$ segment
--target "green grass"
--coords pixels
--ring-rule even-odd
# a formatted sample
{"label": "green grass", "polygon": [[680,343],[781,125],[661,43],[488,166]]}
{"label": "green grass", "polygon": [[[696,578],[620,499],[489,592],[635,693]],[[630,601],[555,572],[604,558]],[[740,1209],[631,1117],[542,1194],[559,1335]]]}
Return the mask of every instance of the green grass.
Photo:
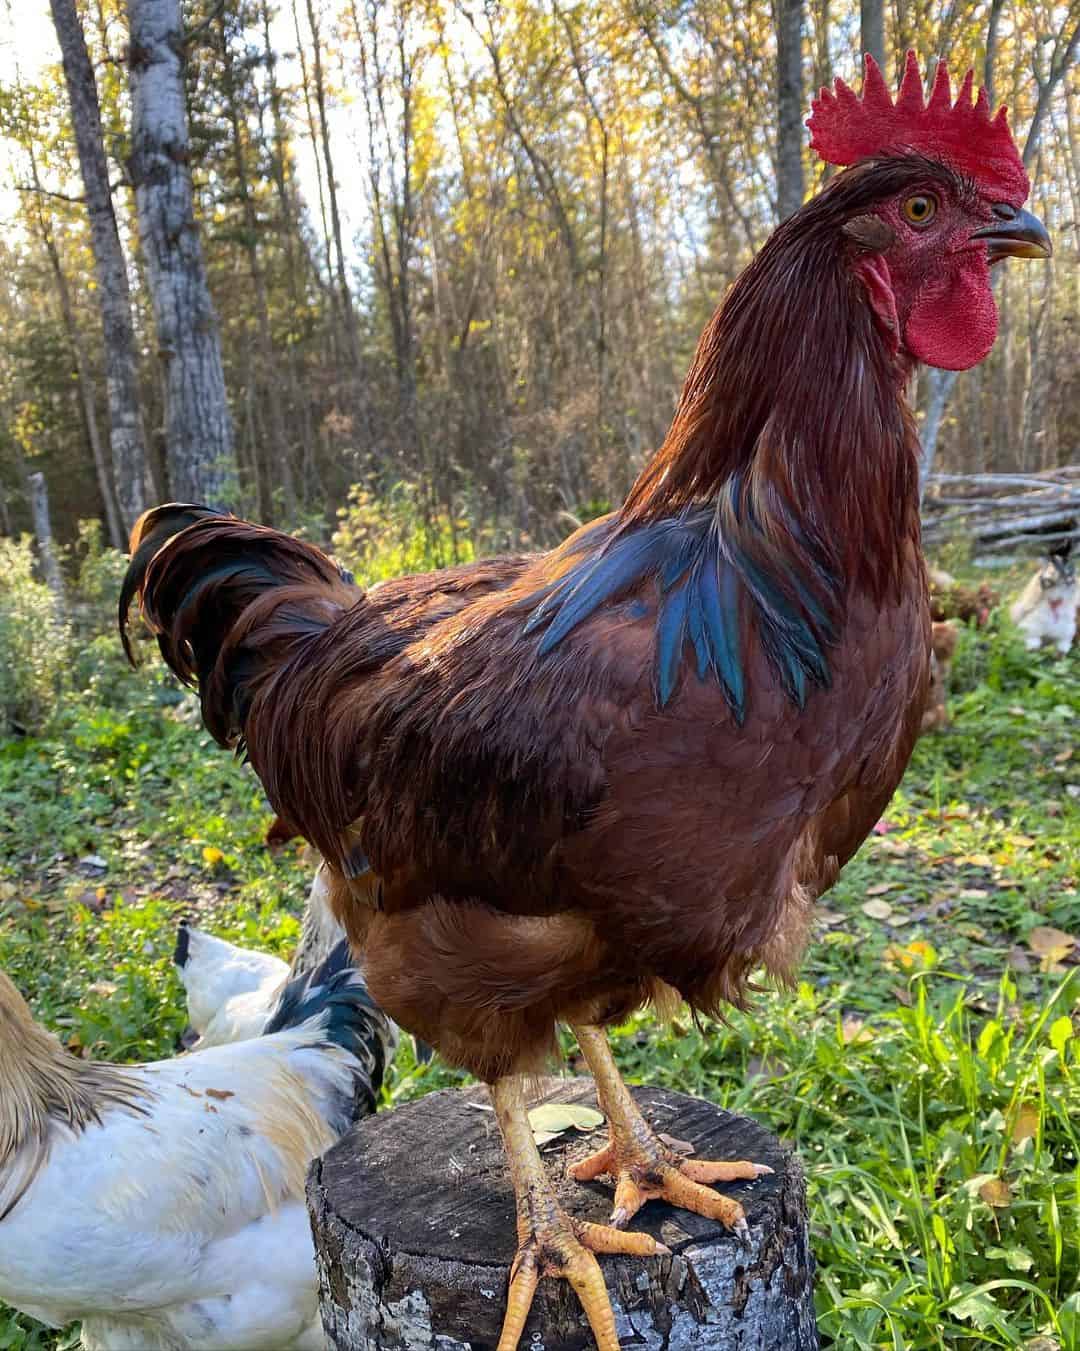
{"label": "green grass", "polygon": [[[616,1031],[615,1048],[628,1076],[699,1094],[754,1116],[798,1147],[809,1171],[821,1327],[827,1344],[844,1348],[1024,1347],[1080,1349],[1080,1058],[1074,1033],[1080,994],[1072,953],[1040,960],[1028,938],[1040,926],[1080,935],[1080,747],[1080,659],[1025,654],[1006,633],[965,634],[956,670],[952,729],[923,741],[887,817],[826,899],[798,991],[762,994],[751,1013],[697,1029],[687,1019],[661,1028],[642,1015]],[[170,958],[175,921],[184,912],[239,942],[287,953],[295,940],[309,869],[293,850],[274,858],[261,843],[269,813],[253,775],[209,743],[193,704],[151,669],[130,678],[102,654],[86,694],[69,697],[42,736],[0,743],[0,962],[29,997],[38,1016],[80,1053],[132,1060],[172,1054],[184,1017]],[[444,1067],[418,1067],[405,1047],[385,1089],[389,1105],[455,1080]],[[57,1347],[56,1336],[0,1308],[0,1348]]]}

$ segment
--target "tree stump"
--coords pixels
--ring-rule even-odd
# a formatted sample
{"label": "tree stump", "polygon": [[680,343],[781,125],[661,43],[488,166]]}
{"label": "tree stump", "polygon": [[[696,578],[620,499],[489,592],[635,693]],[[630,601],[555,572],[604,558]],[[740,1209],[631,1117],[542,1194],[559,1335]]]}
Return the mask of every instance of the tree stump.
{"label": "tree stump", "polygon": [[[364,1120],[311,1168],[308,1184],[324,1325],[334,1351],[492,1351],[498,1338],[516,1236],[514,1199],[487,1090],[475,1086],[436,1093],[402,1108]],[[749,1158],[773,1167],[774,1175],[722,1187],[744,1204],[751,1235],[749,1248],[713,1221],[651,1201],[632,1222],[672,1248],[672,1256],[647,1259],[601,1257],[622,1345],[648,1351],[817,1351],[804,1176],[798,1158],[756,1123],[680,1093],[645,1087],[632,1090],[646,1117],[660,1132],[692,1143],[701,1158]],[[521,1345],[524,1351],[583,1351],[595,1346],[576,1297],[566,1281],[542,1280]],[[612,1191],[606,1180],[582,1186],[566,1177],[567,1167],[606,1140],[605,1125],[590,1133],[569,1132],[541,1150],[566,1211],[578,1218],[603,1222],[610,1212]],[[544,1080],[542,1100],[597,1105],[591,1079]]]}

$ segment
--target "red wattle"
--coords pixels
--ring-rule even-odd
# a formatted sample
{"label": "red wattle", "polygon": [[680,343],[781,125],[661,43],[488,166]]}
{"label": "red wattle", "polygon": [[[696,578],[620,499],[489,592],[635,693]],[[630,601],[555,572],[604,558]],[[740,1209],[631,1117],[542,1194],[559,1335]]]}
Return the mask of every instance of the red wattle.
{"label": "red wattle", "polygon": [[972,251],[957,260],[955,267],[938,271],[919,292],[909,314],[904,330],[904,346],[919,360],[930,366],[950,370],[964,370],[978,364],[990,351],[997,333],[997,310],[989,279],[989,264],[985,253]]}

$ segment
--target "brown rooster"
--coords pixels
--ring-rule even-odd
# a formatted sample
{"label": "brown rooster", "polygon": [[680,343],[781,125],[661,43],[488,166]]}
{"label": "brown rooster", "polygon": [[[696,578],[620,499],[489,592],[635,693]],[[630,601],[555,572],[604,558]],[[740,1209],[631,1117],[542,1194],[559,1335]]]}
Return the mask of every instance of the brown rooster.
{"label": "brown rooster", "polygon": [[[996,337],[989,265],[1005,256],[1047,257],[1045,228],[1023,209],[1029,184],[1002,111],[991,119],[984,92],[972,103],[970,73],[955,104],[941,65],[928,102],[912,55],[895,104],[869,57],[861,99],[841,83],[814,103],[811,142],[826,161],[848,167],[778,229],[726,297],[702,337],[668,436],[618,512],[584,527],[550,555],[501,559],[361,591],[312,545],[200,507],[161,506],[137,524],[121,616],[136,593],[173,671],[198,683],[205,722],[219,742],[245,749],[275,809],[322,853],[334,877],[334,903],[363,957],[371,992],[397,1021],[490,1084],[518,1200],[518,1243],[500,1349],[516,1347],[540,1276],[566,1277],[580,1295],[601,1351],[619,1346],[596,1252],[656,1253],[657,1243],[622,1227],[654,1196],[743,1229],[742,1208],[706,1184],[757,1175],[754,1163],[689,1160],[667,1148],[640,1114],[618,1074],[602,1028],[648,1002],[668,1006],[678,996],[706,1015],[742,1002],[754,968],[790,979],[805,943],[813,903],[877,821],[906,767],[923,711],[929,652],[927,584],[919,545],[916,433],[903,388],[916,361],[957,370],[981,361]],[[579,1224],[560,1209],[527,1125],[524,1082],[553,1054],[558,1020],[574,1027],[610,1125],[610,1144],[575,1171],[580,1180],[610,1173],[616,1191],[610,1227]]]}

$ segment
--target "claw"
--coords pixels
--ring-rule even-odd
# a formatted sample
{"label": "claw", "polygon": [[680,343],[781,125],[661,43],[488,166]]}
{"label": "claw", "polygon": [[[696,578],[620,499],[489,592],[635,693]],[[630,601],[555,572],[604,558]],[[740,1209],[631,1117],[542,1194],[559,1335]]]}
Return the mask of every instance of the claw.
{"label": "claw", "polygon": [[736,1235],[745,1246],[750,1246],[750,1233],[748,1225],[745,1218],[739,1218],[733,1226],[733,1230]]}

